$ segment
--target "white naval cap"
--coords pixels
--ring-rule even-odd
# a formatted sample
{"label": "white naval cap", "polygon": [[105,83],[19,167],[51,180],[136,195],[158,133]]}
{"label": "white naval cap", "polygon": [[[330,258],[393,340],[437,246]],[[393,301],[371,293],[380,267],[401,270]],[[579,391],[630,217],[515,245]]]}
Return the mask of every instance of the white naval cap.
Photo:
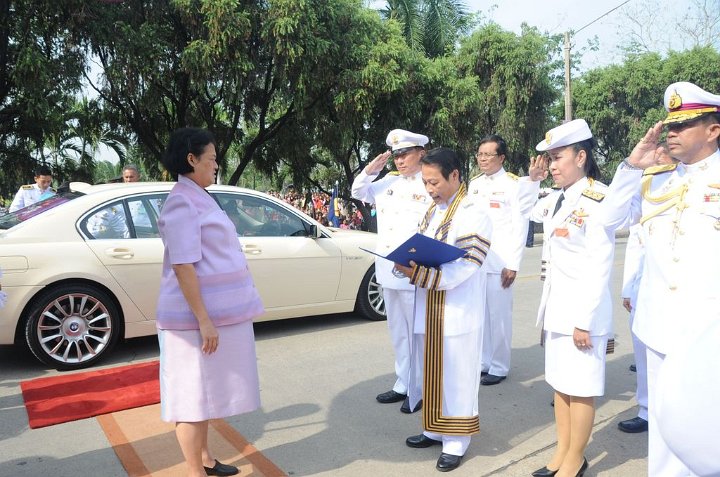
{"label": "white naval cap", "polygon": [[394,129],[387,135],[386,144],[391,147],[391,151],[394,152],[403,149],[418,147],[424,147],[429,142],[429,138],[424,135],[415,133],[401,129]]}
{"label": "white naval cap", "polygon": [[537,144],[536,149],[539,151],[545,151],[574,144],[592,138],[592,134],[588,125],[584,119],[575,119],[554,128],[547,132],[544,140]]}
{"label": "white naval cap", "polygon": [[663,122],[665,124],[677,123],[692,120],[709,113],[715,113],[720,111],[720,95],[713,94],[706,91],[692,83],[686,82],[677,82],[672,84],[666,89],[664,97],[664,105],[669,114]]}

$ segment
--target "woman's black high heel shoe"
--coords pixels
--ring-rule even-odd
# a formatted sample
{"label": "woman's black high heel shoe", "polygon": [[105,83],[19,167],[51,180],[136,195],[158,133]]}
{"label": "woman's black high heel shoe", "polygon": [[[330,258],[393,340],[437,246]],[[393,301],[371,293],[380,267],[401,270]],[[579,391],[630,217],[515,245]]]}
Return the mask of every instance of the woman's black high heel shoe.
{"label": "woman's black high heel shoe", "polygon": [[586,458],[585,457],[583,463],[576,476],[577,477],[583,477],[584,474],[588,467],[588,462]]}
{"label": "woman's black high heel shoe", "polygon": [[533,472],[532,475],[534,477],[553,477],[559,471],[557,470],[549,470],[546,466],[544,467],[539,469]]}

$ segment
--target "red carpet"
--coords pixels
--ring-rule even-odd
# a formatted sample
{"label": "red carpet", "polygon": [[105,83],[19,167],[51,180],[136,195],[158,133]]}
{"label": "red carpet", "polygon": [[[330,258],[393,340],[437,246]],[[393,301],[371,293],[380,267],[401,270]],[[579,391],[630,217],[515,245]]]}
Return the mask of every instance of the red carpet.
{"label": "red carpet", "polygon": [[38,428],[113,412],[157,403],[160,401],[159,388],[159,361],[153,361],[131,365],[86,372],[75,373],[24,381],[20,384],[31,428]]}

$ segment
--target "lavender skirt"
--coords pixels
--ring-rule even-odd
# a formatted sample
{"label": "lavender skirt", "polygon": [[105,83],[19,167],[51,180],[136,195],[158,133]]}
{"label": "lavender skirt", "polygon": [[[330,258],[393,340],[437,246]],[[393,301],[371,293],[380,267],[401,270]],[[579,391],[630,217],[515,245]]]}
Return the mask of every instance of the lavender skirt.
{"label": "lavender skirt", "polygon": [[241,323],[217,327],[220,342],[217,351],[209,355],[201,353],[202,341],[199,330],[158,330],[160,347],[160,373],[161,419],[168,422],[198,422],[216,418],[222,418],[252,411],[260,407],[259,385],[252,320]]}

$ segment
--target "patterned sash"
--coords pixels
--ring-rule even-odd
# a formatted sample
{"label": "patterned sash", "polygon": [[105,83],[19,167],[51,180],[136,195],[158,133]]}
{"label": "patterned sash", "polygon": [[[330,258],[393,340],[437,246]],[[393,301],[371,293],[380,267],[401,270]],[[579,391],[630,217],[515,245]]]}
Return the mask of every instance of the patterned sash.
{"label": "patterned sash", "polygon": [[[470,435],[479,432],[479,416],[457,417],[443,416],[443,338],[445,301],[446,291],[428,289],[426,303],[426,335],[424,355],[424,378],[422,418],[424,430],[449,435]],[[435,239],[447,242],[448,234],[452,221],[461,201],[467,194],[466,186],[462,184],[452,202],[435,234]],[[420,234],[425,232],[435,212],[436,205],[432,204],[420,225]]]}

